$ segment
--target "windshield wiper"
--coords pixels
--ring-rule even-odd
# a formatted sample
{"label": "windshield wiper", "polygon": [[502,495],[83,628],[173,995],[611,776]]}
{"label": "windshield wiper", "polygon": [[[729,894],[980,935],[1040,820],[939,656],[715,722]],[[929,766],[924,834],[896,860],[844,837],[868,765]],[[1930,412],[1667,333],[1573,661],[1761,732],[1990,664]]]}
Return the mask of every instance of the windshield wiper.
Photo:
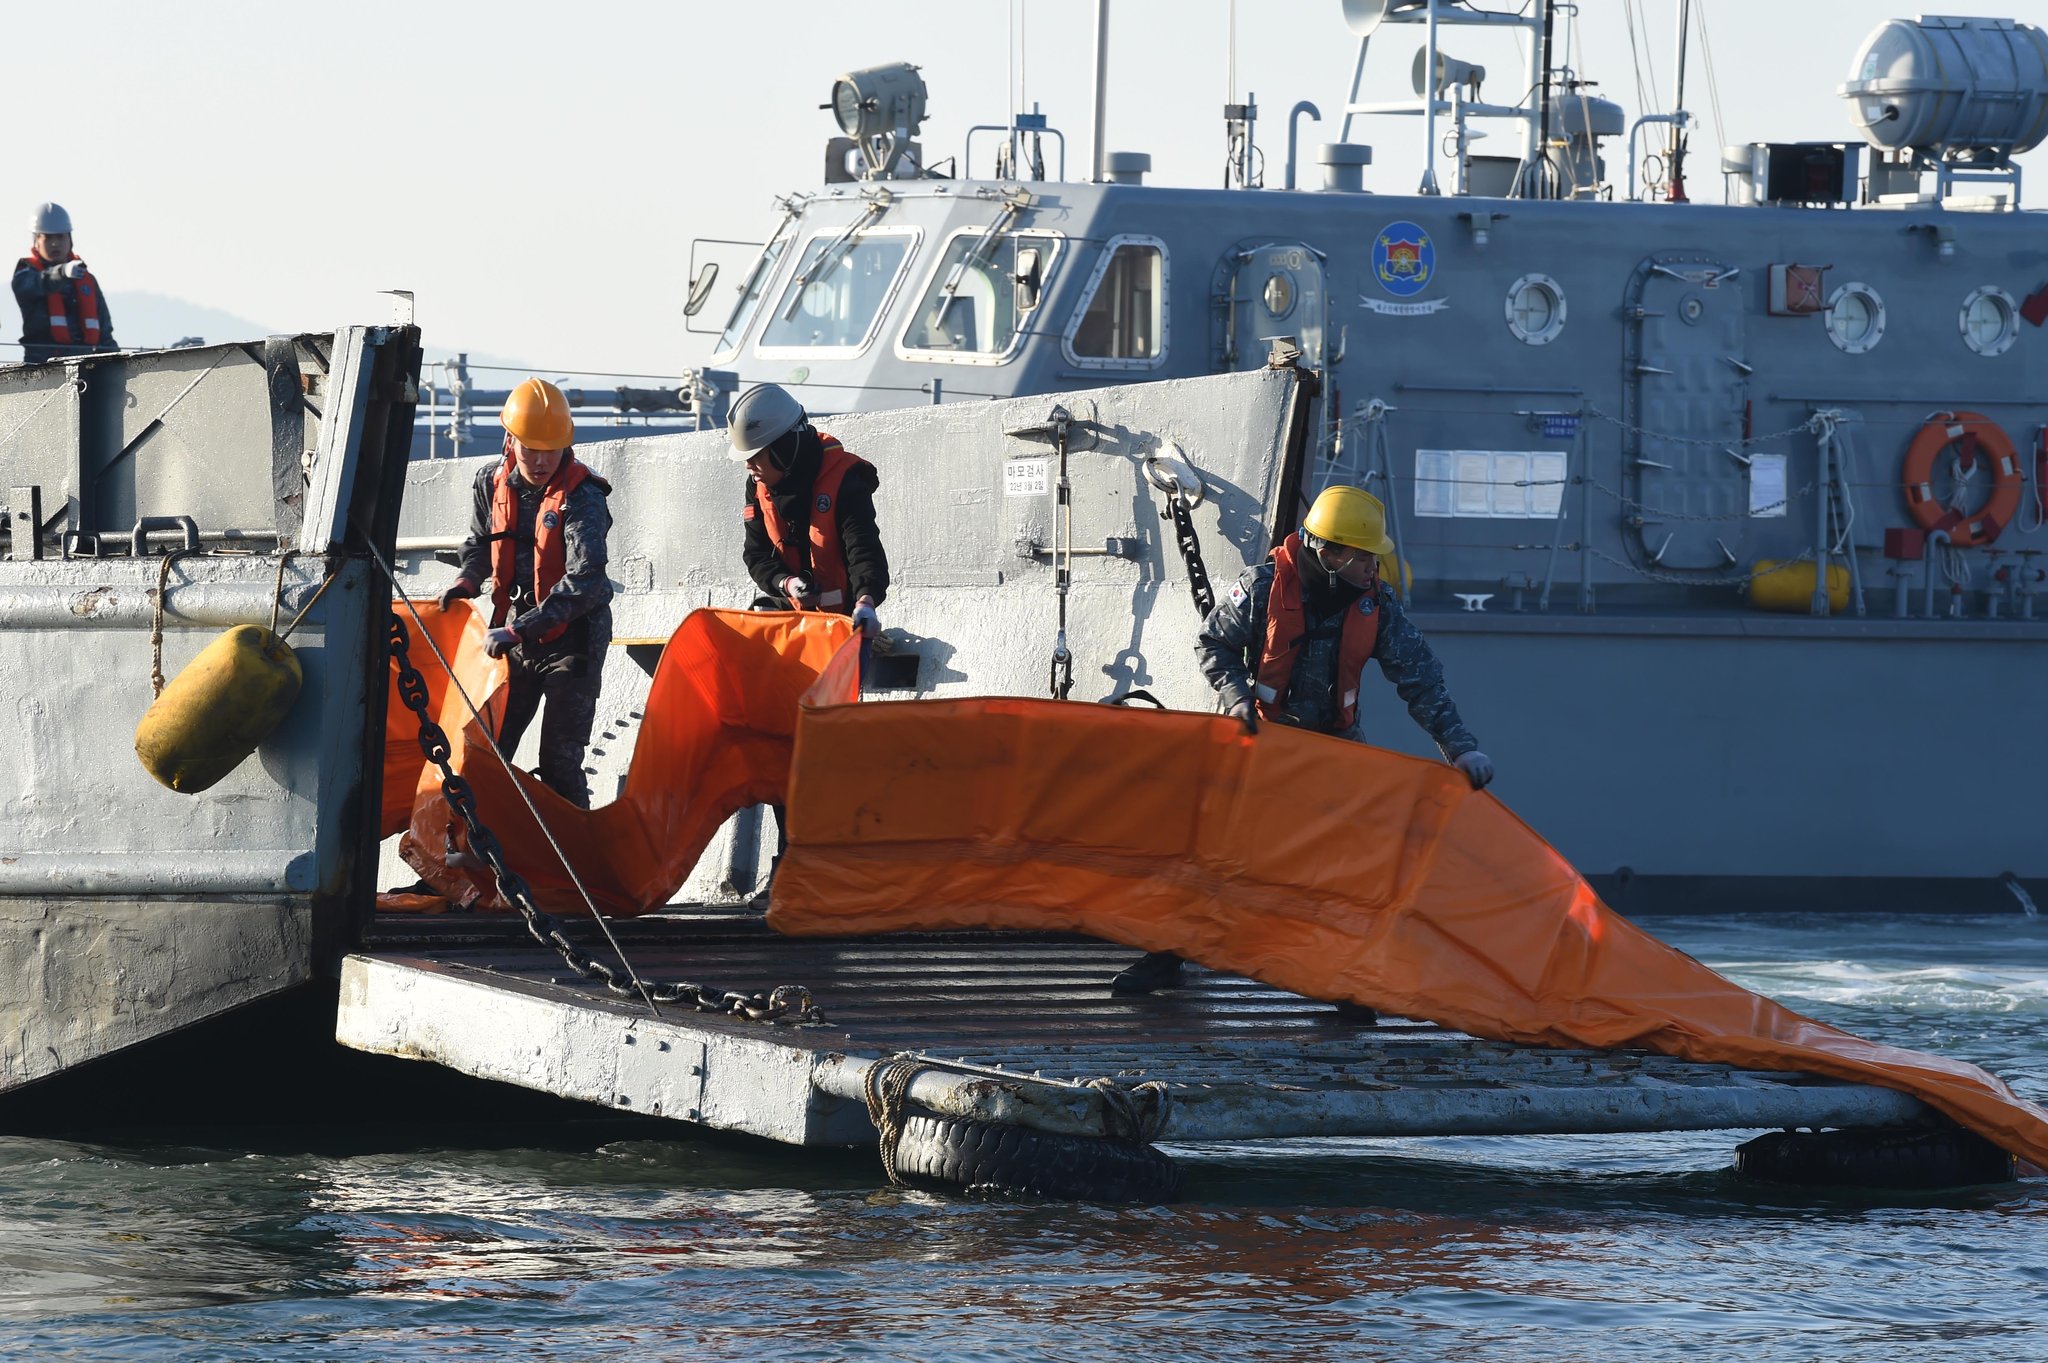
{"label": "windshield wiper", "polygon": [[1006,198],[1004,210],[990,225],[973,247],[955,266],[940,290],[942,297],[928,326],[934,329],[942,324],[968,268],[983,260],[1023,210],[1031,205],[1032,200],[1027,192],[1020,191]]}
{"label": "windshield wiper", "polygon": [[849,243],[889,206],[891,198],[885,194],[871,201],[859,217],[821,253],[808,270],[798,274],[791,284],[790,301],[781,318],[785,323],[793,319],[800,305],[804,292],[814,283],[822,282],[836,267]]}

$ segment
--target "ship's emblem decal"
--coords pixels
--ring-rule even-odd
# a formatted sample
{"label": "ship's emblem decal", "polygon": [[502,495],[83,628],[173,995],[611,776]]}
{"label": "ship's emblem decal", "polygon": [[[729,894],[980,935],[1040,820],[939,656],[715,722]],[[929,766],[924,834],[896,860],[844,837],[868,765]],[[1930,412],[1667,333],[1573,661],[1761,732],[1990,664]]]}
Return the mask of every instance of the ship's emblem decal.
{"label": "ship's emblem decal", "polygon": [[1397,297],[1411,297],[1420,292],[1432,282],[1434,274],[1434,247],[1428,233],[1416,224],[1402,220],[1384,227],[1375,239],[1372,257],[1373,272],[1384,290]]}
{"label": "ship's emblem decal", "polygon": [[830,495],[820,494],[816,499],[815,507],[818,512],[829,512],[833,503]]}

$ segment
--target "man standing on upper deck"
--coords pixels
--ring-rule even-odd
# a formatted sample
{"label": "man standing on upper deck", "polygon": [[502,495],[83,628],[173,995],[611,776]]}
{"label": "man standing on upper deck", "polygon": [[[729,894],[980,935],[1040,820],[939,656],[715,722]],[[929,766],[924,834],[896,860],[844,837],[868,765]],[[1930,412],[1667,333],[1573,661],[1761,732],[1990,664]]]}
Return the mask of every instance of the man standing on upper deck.
{"label": "man standing on upper deck", "polygon": [[493,605],[485,648],[492,657],[509,656],[509,688],[498,744],[509,760],[545,699],[536,774],[550,789],[586,809],[591,798],[583,764],[601,687],[603,665],[612,634],[612,586],[607,576],[610,486],[573,455],[574,429],[564,394],[553,384],[531,377],[512,391],[500,415],[506,431],[503,462],[479,469],[474,483],[472,525],[462,548],[462,574],[439,598],[443,610],[459,599],[477,597],[487,576],[493,583]]}
{"label": "man standing on upper deck", "polygon": [[[873,502],[879,479],[873,465],[845,450],[836,438],[816,430],[796,398],[778,385],[763,382],[740,394],[730,414],[729,438],[734,458],[745,462],[749,475],[743,499],[744,536],[743,563],[761,594],[753,603],[755,609],[817,610],[849,616],[862,635],[863,672],[870,647],[881,629],[877,609],[886,598],[890,578]],[[771,805],[777,828],[776,864],[788,844],[783,807]],[[765,890],[753,904],[765,908]]]}
{"label": "man standing on upper deck", "polygon": [[72,224],[66,211],[56,203],[40,204],[32,221],[32,247],[29,255],[17,261],[12,281],[13,292],[21,311],[24,361],[33,363],[67,356],[115,350],[110,314],[97,282],[83,260],[73,254]]}
{"label": "man standing on upper deck", "polygon": [[[1246,571],[1205,619],[1196,647],[1199,664],[1227,711],[1254,733],[1262,720],[1363,741],[1357,721],[1357,702],[1365,663],[1376,660],[1416,721],[1477,790],[1492,781],[1493,766],[1461,719],[1444,683],[1441,664],[1380,575],[1380,556],[1393,554],[1381,502],[1361,489],[1336,485],[1320,494],[1299,530],[1282,541],[1265,561]],[[1120,973],[1112,983],[1117,992],[1142,993],[1180,983],[1182,960],[1174,953],[1154,952]],[[1340,1012],[1356,1021],[1372,1020],[1371,1010],[1340,1004]]]}

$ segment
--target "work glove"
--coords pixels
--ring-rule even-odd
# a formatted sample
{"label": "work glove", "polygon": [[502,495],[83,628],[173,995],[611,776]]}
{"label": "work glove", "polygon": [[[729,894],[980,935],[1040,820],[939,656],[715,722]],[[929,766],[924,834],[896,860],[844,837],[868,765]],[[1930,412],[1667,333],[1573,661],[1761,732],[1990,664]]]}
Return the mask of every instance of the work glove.
{"label": "work glove", "polygon": [[87,268],[82,260],[74,259],[63,263],[57,267],[62,277],[68,280],[76,280],[84,276]]}
{"label": "work glove", "polygon": [[1247,734],[1255,734],[1258,730],[1258,722],[1255,703],[1248,698],[1233,703],[1225,713],[1242,724]]}
{"label": "work glove", "polygon": [[439,608],[445,612],[458,600],[475,598],[479,593],[479,587],[466,579],[459,578],[439,595],[438,602]]}
{"label": "work glove", "polygon": [[484,647],[488,656],[495,659],[503,657],[521,642],[520,636],[509,626],[491,629],[486,635]]}
{"label": "work glove", "polygon": [[869,598],[863,596],[857,602],[851,614],[852,623],[861,631],[864,638],[873,639],[879,632],[881,627],[875,606]]}
{"label": "work glove", "polygon": [[783,580],[783,594],[794,606],[811,596],[813,588],[805,579],[796,575],[790,575]]}
{"label": "work glove", "polygon": [[1482,752],[1474,750],[1460,755],[1454,761],[1453,765],[1466,775],[1475,790],[1482,789],[1490,783],[1494,776],[1494,768],[1490,759]]}

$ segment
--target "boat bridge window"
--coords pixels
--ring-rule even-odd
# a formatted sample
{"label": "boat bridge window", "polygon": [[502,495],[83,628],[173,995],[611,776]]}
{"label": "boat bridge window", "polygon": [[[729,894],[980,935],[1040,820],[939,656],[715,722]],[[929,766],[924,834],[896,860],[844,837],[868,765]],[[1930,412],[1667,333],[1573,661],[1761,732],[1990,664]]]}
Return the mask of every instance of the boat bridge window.
{"label": "boat bridge window", "polygon": [[793,236],[792,232],[782,231],[763,248],[746,280],[739,299],[718,338],[713,351],[714,358],[728,356],[737,349],[758,310],[763,295],[775,272],[776,266]]}
{"label": "boat bridge window", "polygon": [[999,362],[1015,351],[1021,324],[1035,305],[1036,292],[1025,292],[1020,311],[1020,281],[1035,273],[1029,289],[1041,291],[1058,251],[1059,238],[1044,233],[1011,233],[991,242],[985,229],[970,229],[954,237],[934,271],[903,335],[902,350],[930,359]]}
{"label": "boat bridge window", "polygon": [[1107,242],[1088,287],[1086,298],[1067,334],[1068,357],[1079,364],[1103,367],[1153,366],[1163,362],[1167,339],[1166,289],[1167,273],[1164,243],[1152,237],[1118,236]]}
{"label": "boat bridge window", "polygon": [[845,239],[838,235],[815,237],[810,241],[756,346],[760,353],[783,349],[858,351],[866,345],[914,247],[917,235],[914,230],[880,229]]}

